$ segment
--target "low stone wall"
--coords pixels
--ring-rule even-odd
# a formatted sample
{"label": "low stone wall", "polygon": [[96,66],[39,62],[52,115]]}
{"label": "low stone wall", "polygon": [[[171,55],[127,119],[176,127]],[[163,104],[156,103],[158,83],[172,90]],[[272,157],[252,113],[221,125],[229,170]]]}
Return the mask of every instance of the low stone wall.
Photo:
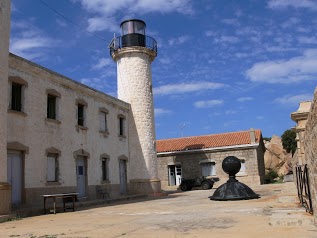
{"label": "low stone wall", "polygon": [[310,113],[307,120],[305,136],[304,142],[305,150],[305,155],[308,168],[309,176],[310,190],[312,199],[315,222],[316,225],[317,221],[317,162],[316,158],[317,152],[317,126],[316,121],[317,123],[317,87],[314,94],[314,98],[312,104]]}

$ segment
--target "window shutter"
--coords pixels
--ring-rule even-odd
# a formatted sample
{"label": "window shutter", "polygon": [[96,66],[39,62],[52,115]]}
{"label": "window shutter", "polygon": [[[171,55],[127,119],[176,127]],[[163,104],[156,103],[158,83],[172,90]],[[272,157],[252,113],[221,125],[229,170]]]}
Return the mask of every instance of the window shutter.
{"label": "window shutter", "polygon": [[55,173],[56,171],[56,158],[54,157],[47,157],[47,181],[56,181],[56,175],[55,177],[56,173]]}

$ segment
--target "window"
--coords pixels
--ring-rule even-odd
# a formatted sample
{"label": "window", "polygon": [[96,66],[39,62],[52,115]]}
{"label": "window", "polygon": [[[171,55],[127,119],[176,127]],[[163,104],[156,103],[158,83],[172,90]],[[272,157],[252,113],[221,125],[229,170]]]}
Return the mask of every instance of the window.
{"label": "window", "polygon": [[22,87],[23,85],[16,83],[12,83],[11,90],[11,100],[10,109],[13,110],[18,111],[22,111]]}
{"label": "window", "polygon": [[108,180],[109,180],[109,159],[105,158],[104,158],[100,161],[102,161],[102,179],[103,181]]}
{"label": "window", "polygon": [[57,182],[58,180],[58,161],[57,159],[58,155],[56,154],[48,154],[47,159],[47,182]]}
{"label": "window", "polygon": [[28,82],[18,76],[9,76],[8,81],[9,91],[9,106],[8,108],[13,111],[16,111],[25,113],[25,100],[27,91],[26,89],[28,85]]}
{"label": "window", "polygon": [[78,104],[77,107],[77,124],[81,126],[84,126],[84,105],[80,104]]}
{"label": "window", "polygon": [[119,115],[118,117],[119,129],[119,136],[125,136],[125,117],[123,115]]}
{"label": "window", "polygon": [[107,120],[108,114],[108,110],[105,108],[99,108],[99,114],[100,126],[99,128],[100,132],[108,132],[108,124]]}
{"label": "window", "polygon": [[78,125],[80,129],[85,129],[83,130],[89,129],[85,126],[87,126],[86,112],[88,104],[82,99],[78,99],[76,100],[77,114],[76,113],[77,121],[77,125]]}
{"label": "window", "polygon": [[57,97],[53,95],[48,94],[47,99],[47,118],[54,119],[56,119],[56,105]]}
{"label": "window", "polygon": [[240,159],[241,165],[240,171],[239,171],[237,175],[246,175],[246,170],[245,159]]}
{"label": "window", "polygon": [[216,174],[215,163],[213,162],[208,162],[204,163],[201,163],[201,166],[202,176],[215,176]]}

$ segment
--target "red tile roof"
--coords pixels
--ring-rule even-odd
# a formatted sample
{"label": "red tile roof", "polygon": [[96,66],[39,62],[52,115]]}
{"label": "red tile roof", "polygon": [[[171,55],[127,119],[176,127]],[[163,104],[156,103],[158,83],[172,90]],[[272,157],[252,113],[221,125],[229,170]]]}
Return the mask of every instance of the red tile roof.
{"label": "red tile roof", "polygon": [[[231,132],[227,133],[217,134],[198,136],[179,138],[161,140],[157,140],[157,153],[166,152],[180,151],[189,150],[202,149],[220,147],[242,145],[251,144],[250,131]],[[255,130],[256,143],[258,143],[261,136],[261,130]]]}

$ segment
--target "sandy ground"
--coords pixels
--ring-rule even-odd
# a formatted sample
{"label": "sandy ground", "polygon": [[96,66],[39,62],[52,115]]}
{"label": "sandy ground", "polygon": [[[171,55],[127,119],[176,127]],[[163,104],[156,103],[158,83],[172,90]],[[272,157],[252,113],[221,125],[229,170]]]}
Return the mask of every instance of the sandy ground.
{"label": "sandy ground", "polygon": [[[222,202],[209,200],[208,196],[212,195],[215,190],[198,190],[173,193],[166,197],[155,199],[138,200],[127,203],[118,203],[79,211],[45,215],[21,219],[0,224],[0,237],[27,237],[31,238],[80,237],[145,237],[149,238],[160,237],[200,237],[209,237],[216,238],[237,237],[250,238],[255,237],[302,238],[317,238],[317,227],[306,221],[312,221],[312,217],[299,207],[297,202],[293,183],[287,183],[276,185],[265,185],[253,187],[254,191],[261,195],[260,199],[241,201],[230,201]],[[281,223],[281,225],[272,224],[272,218],[274,214],[281,215],[281,221],[285,216],[292,217],[300,214],[300,220]],[[286,211],[285,215],[282,211]]]}

